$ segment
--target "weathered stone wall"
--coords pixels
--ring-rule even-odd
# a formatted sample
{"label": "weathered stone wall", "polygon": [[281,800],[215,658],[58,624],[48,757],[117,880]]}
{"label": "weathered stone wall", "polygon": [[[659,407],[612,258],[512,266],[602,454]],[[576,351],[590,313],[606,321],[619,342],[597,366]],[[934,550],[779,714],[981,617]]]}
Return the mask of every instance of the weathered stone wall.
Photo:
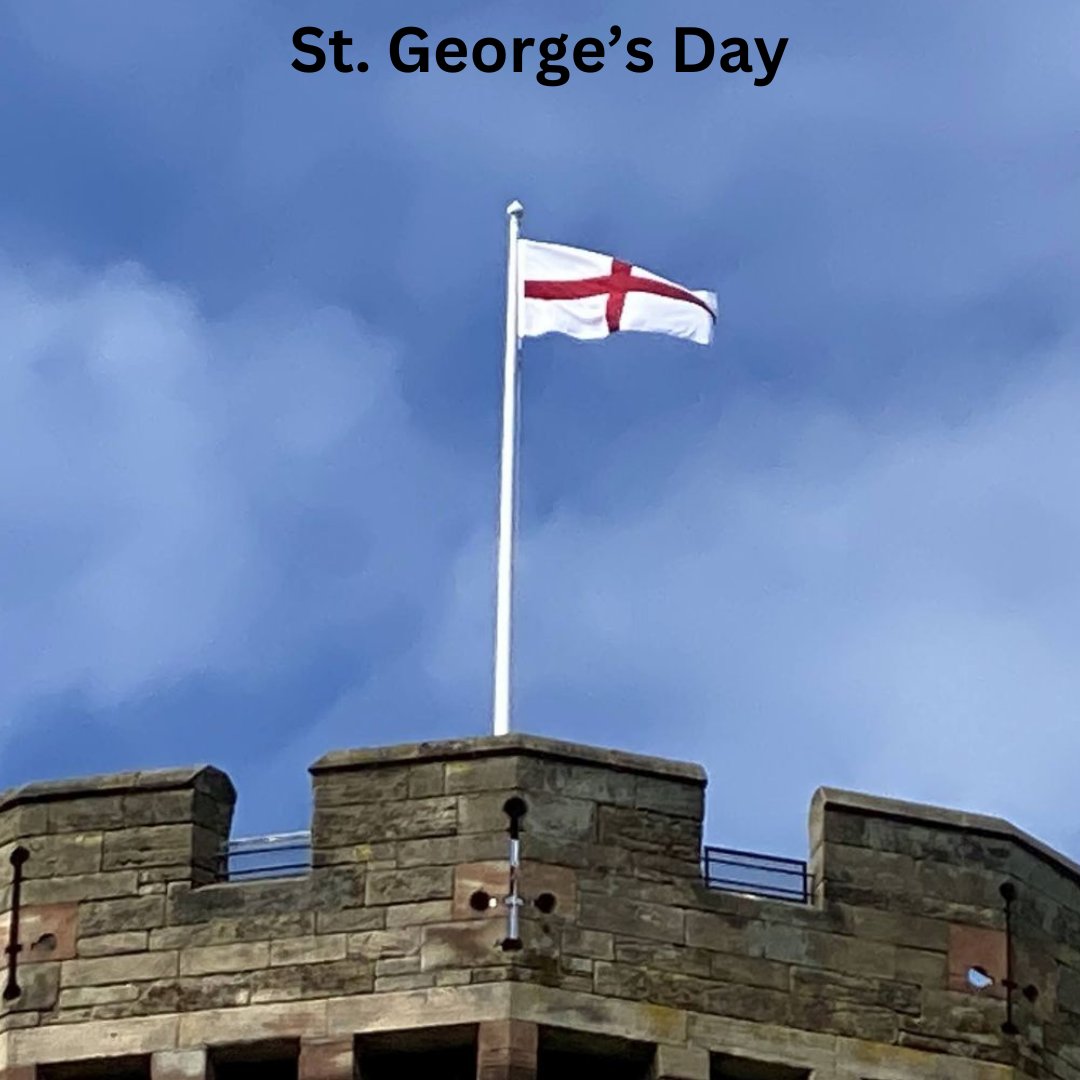
{"label": "weathered stone wall", "polygon": [[[14,1072],[42,1062],[152,1052],[163,1076],[175,1061],[204,1061],[204,1047],[285,1036],[302,1038],[308,1079],[348,1070],[353,1034],[439,1024],[480,1023],[491,1076],[537,1041],[528,1024],[567,1027],[658,1044],[656,1075],[706,1080],[710,1051],[798,1065],[822,1080],[891,1080],[919,1076],[980,1080],[1014,1075],[1080,1080],[1080,870],[1003,822],[831,791],[818,792],[810,815],[815,902],[808,907],[716,892],[705,887],[698,872],[705,775],[692,766],[516,735],[330,754],[313,766],[313,870],[294,880],[215,884],[216,856],[228,834],[234,792],[225,776],[209,768],[26,787],[0,797],[0,929],[7,926],[9,853],[19,844],[30,850],[23,896],[22,997],[0,1007],[0,1080],[33,1080]],[[522,950],[504,952],[505,908],[476,911],[470,901],[479,890],[502,899],[508,884],[506,800],[524,798],[522,890],[528,901],[548,893],[555,910],[523,909]],[[1003,882],[1014,886],[1012,949],[1014,1033],[1004,1033],[1007,957]],[[966,980],[969,968],[983,968],[994,983],[977,993]]]}
{"label": "weathered stone wall", "polygon": [[[821,913],[861,939],[877,939],[897,952],[881,957],[883,966],[895,961],[897,973],[911,974],[911,963],[919,965],[917,1011],[897,1013],[898,1041],[908,1045],[1016,1062],[1027,1076],[1080,1078],[1080,867],[1003,820],[827,790],[816,793],[811,818],[812,861]],[[966,974],[974,966],[993,978],[994,984],[977,993],[967,984]],[[1009,976],[1013,982],[1013,1036],[1002,1033]],[[1013,892],[1011,936],[1006,934],[1004,888]]]}
{"label": "weathered stone wall", "polygon": [[[167,924],[170,887],[189,889],[215,880],[222,843],[228,838],[235,793],[226,775],[212,768],[113,775],[69,782],[35,784],[0,795],[0,864],[4,869],[0,914],[11,907],[10,854],[22,845],[30,855],[23,868],[20,978],[23,994],[0,1011],[0,1029],[87,1015],[93,1008],[133,996],[127,981],[148,979],[170,965],[151,940],[151,933]],[[3,919],[0,939],[6,944],[7,918]]]}

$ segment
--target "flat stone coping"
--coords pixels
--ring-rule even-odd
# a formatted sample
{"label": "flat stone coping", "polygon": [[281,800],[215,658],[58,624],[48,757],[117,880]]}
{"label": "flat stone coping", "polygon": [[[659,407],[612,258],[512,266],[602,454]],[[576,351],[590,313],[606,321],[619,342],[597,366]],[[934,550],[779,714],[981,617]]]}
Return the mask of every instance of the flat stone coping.
{"label": "flat stone coping", "polygon": [[199,765],[186,767],[154,770],[145,770],[34,782],[0,792],[0,812],[23,804],[49,802],[85,797],[131,794],[196,788],[235,796],[235,790],[227,774],[212,766]]}
{"label": "flat stone coping", "polygon": [[392,746],[333,751],[323,756],[310,766],[311,773],[316,775],[334,771],[397,763],[463,760],[512,755],[524,755],[587,765],[705,785],[707,781],[705,770],[697,764],[585,745],[520,733],[506,735],[402,744]]}
{"label": "flat stone coping", "polygon": [[884,817],[902,821],[1010,840],[1080,880],[1080,865],[1004,818],[838,789],[822,787],[814,793],[811,812],[820,813],[831,806],[873,817]]}

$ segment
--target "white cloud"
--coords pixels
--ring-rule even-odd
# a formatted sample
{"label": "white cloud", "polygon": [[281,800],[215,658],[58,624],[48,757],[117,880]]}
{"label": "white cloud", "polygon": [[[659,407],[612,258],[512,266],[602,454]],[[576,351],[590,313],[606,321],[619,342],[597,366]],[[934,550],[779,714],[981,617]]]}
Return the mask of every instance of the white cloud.
{"label": "white cloud", "polygon": [[340,309],[305,310],[273,298],[219,319],[206,318],[191,297],[128,265],[93,274],[64,268],[27,270],[0,263],[0,316],[5,342],[0,400],[0,497],[5,523],[0,541],[0,639],[4,640],[0,713],[8,722],[42,696],[77,688],[96,707],[107,706],[200,670],[250,675],[346,621],[360,632],[388,608],[415,601],[438,584],[438,552],[455,520],[456,468],[417,433],[400,395],[395,352]]}
{"label": "white cloud", "polygon": [[[524,532],[520,544],[517,636],[518,722],[529,729],[574,737],[581,718],[622,746],[702,760],[712,772],[712,829],[732,843],[797,847],[809,795],[817,784],[830,783],[1003,814],[1055,842],[1066,843],[1075,805],[1075,762],[1080,755],[1080,625],[1074,614],[1080,607],[1080,507],[1073,496],[1076,460],[1080,455],[1080,381],[1061,358],[963,422],[859,423],[803,404],[744,398],[730,405],[717,428],[701,441],[686,440],[686,458],[655,505],[601,515],[564,507]],[[487,657],[463,647],[485,624],[489,590],[484,541],[459,560],[455,612],[430,653],[431,668],[449,687],[482,684]],[[604,482],[614,504],[633,484],[633,469],[614,466]],[[760,448],[747,459],[730,451],[743,433]],[[772,448],[762,449],[760,432],[772,433]]]}

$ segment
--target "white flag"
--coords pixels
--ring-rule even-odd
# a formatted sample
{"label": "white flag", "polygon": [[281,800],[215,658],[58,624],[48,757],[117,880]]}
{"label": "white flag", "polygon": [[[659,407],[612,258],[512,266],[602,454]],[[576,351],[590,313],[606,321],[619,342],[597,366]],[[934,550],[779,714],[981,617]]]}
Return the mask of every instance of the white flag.
{"label": "white flag", "polygon": [[614,257],[572,247],[523,239],[518,242],[519,273],[521,284],[519,337],[536,336],[551,332],[562,333],[580,339],[599,339],[617,331],[657,332],[709,345],[717,313],[716,297],[712,292],[690,290]]}

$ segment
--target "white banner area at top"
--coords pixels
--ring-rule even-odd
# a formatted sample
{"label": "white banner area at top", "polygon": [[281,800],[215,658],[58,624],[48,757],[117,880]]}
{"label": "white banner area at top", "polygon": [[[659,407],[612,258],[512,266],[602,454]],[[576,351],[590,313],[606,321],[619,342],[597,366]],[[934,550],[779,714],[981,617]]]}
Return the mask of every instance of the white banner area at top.
{"label": "white banner area at top", "polygon": [[518,268],[520,284],[518,334],[521,338],[555,332],[583,340],[600,339],[619,331],[657,332],[706,345],[711,342],[717,311],[716,294],[686,288],[643,269],[608,255],[552,243],[523,239],[518,240]]}

